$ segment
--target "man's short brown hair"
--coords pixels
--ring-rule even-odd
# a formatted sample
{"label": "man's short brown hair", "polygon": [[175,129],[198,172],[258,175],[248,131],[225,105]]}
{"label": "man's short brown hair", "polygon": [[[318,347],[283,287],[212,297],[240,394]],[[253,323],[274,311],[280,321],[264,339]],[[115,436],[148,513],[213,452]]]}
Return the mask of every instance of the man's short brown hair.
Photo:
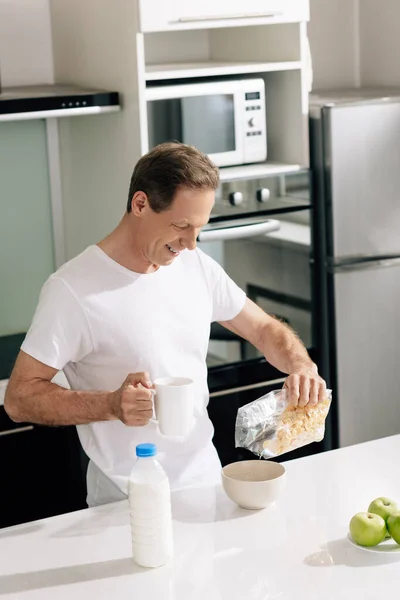
{"label": "man's short brown hair", "polygon": [[151,208],[156,212],[161,212],[169,207],[173,201],[176,191],[180,188],[185,188],[201,190],[216,190],[219,185],[219,171],[215,164],[204,154],[194,147],[176,142],[166,142],[158,145],[139,159],[134,169],[130,184],[127,211],[131,213],[131,202],[135,192],[140,191],[146,193]]}

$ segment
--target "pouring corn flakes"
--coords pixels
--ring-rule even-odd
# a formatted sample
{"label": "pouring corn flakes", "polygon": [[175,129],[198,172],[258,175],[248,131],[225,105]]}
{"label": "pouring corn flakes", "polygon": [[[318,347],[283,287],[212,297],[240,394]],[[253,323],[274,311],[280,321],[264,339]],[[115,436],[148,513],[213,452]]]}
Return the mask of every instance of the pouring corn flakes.
{"label": "pouring corn flakes", "polygon": [[314,406],[294,407],[288,405],[286,398],[286,389],[273,391],[242,407],[238,411],[235,430],[235,446],[246,448],[262,458],[272,458],[314,442],[322,441],[325,433],[325,421],[330,408],[332,392],[328,389],[326,399]]}

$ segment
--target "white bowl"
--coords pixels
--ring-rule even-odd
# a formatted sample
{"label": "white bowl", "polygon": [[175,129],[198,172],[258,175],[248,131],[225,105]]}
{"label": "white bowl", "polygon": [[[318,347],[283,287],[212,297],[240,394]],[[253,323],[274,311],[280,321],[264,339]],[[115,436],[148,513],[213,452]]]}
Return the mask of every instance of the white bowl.
{"label": "white bowl", "polygon": [[225,492],[231,500],[241,507],[250,510],[262,509],[276,502],[282,490],[285,480],[285,468],[279,463],[262,460],[238,461],[225,466],[222,470],[222,482]]}

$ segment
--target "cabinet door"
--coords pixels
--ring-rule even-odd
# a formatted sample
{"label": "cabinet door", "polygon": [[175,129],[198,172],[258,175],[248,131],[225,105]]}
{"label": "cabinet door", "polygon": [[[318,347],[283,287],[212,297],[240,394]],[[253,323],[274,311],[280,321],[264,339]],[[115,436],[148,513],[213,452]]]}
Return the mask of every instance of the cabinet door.
{"label": "cabinet door", "polygon": [[140,14],[140,31],[160,31],[180,29],[191,29],[255,24],[269,22],[273,23],[309,20],[309,0],[249,0],[245,3],[241,0],[202,0],[202,2],[189,2],[185,0],[140,0],[139,8]]}
{"label": "cabinet door", "polygon": [[357,444],[397,434],[400,432],[400,408],[398,375],[400,360],[400,310],[399,306],[400,288],[400,259],[359,264],[338,269],[334,276],[337,388],[339,423],[339,441],[341,447]]}
{"label": "cabinet door", "polygon": [[0,470],[1,487],[0,504],[0,528],[14,525],[86,508],[86,484],[85,480],[86,462],[76,431],[75,427],[43,427],[27,424],[13,424],[5,413],[4,408],[0,405],[0,453],[1,457]]}

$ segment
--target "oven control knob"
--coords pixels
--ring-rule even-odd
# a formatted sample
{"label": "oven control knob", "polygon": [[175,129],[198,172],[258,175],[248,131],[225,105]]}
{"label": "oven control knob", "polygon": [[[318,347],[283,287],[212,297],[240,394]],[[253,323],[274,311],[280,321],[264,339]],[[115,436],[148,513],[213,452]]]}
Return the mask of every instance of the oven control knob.
{"label": "oven control knob", "polygon": [[262,203],[268,201],[270,197],[270,190],[267,188],[261,188],[257,190],[256,195],[257,201]]}
{"label": "oven control knob", "polygon": [[228,197],[230,204],[234,206],[240,205],[243,201],[243,196],[242,192],[231,192]]}

